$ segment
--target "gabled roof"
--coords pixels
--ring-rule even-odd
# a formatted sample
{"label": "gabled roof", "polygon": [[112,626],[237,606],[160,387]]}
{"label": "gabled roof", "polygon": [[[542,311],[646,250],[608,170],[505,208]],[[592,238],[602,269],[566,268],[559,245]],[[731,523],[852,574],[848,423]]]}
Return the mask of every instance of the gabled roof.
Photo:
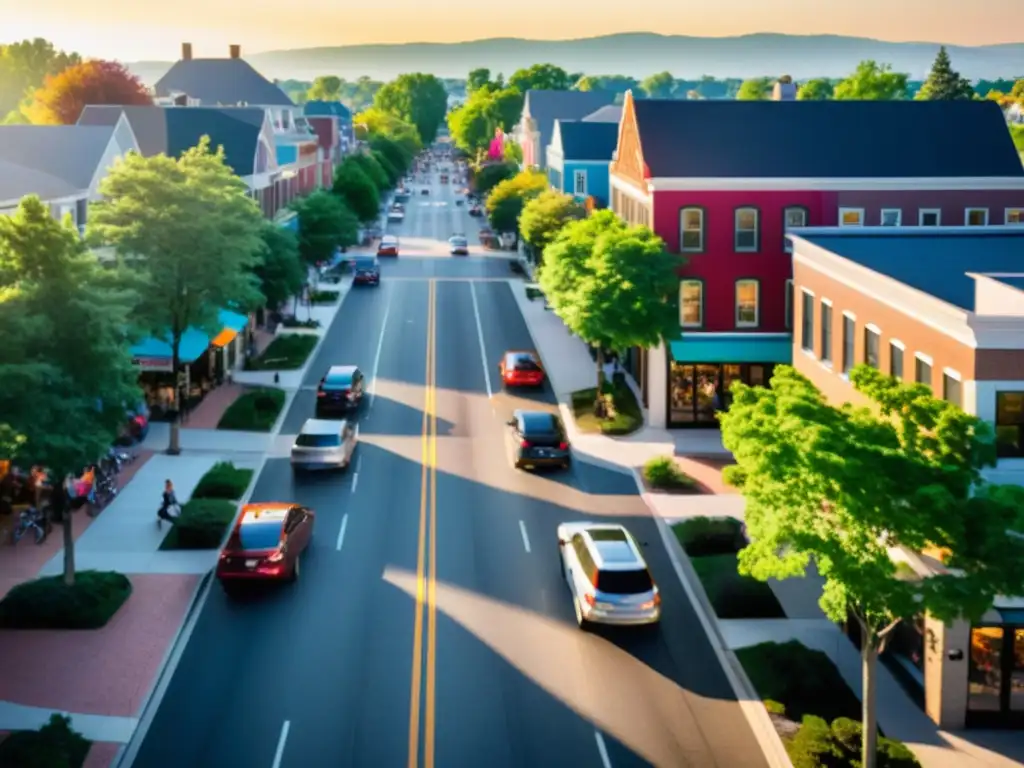
{"label": "gabled roof", "polygon": [[235,106],[244,105],[267,106],[296,106],[283,90],[255,70],[248,62],[239,58],[217,59],[199,59],[179,60],[156,84],[154,89],[157,97],[168,97],[174,92],[182,92],[199,101],[202,106]]}
{"label": "gabled roof", "polygon": [[618,123],[590,122],[558,120],[556,131],[560,133],[563,158],[568,161],[611,161],[618,142]]}
{"label": "gabled roof", "polygon": [[594,112],[582,118],[583,122],[606,122],[618,124],[621,120],[623,110],[622,106],[611,104],[601,108]]}
{"label": "gabled roof", "polygon": [[119,107],[87,106],[79,120],[79,125],[114,125],[120,115],[124,114],[137,140],[140,152],[146,157],[162,153],[175,157],[197,144],[203,136],[209,136],[213,147],[224,146],[227,164],[241,177],[253,174],[259,137],[266,118],[265,110],[255,107],[181,107],[139,106]]}
{"label": "gabled roof", "polygon": [[331,116],[345,120],[351,120],[352,116],[351,110],[340,102],[313,100],[305,103],[303,107],[305,116]]}
{"label": "gabled roof", "polygon": [[45,201],[65,197],[88,190],[114,134],[115,121],[109,125],[97,126],[70,125],[66,126],[0,125],[0,202],[19,200],[26,195],[35,194]]}
{"label": "gabled roof", "polygon": [[913,178],[1024,177],[1024,170],[997,103],[986,101],[755,101],[638,99],[633,102],[643,155],[652,178]]}
{"label": "gabled roof", "polygon": [[615,93],[604,91],[585,91],[528,90],[525,96],[523,114],[528,114],[534,121],[540,134],[540,146],[542,154],[550,142],[555,119],[570,120],[578,120],[592,113],[601,107],[611,104],[615,101]]}

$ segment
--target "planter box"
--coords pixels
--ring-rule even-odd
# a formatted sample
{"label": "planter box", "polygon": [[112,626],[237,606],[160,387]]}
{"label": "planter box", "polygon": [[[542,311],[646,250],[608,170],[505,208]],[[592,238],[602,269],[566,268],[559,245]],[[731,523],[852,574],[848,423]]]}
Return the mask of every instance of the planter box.
{"label": "planter box", "polygon": [[286,327],[280,324],[275,331],[275,336],[290,334],[295,334],[318,335],[323,331],[322,327],[315,328],[295,327]]}

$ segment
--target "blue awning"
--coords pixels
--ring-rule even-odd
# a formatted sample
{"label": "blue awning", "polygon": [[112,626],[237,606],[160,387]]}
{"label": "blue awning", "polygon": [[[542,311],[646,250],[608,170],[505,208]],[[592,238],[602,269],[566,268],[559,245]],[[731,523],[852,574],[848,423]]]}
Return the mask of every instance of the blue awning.
{"label": "blue awning", "polygon": [[219,314],[219,321],[222,327],[236,332],[240,332],[247,327],[249,320],[248,316],[244,315],[228,310],[221,310]]}
{"label": "blue awning", "polygon": [[[195,362],[210,346],[211,338],[206,332],[196,328],[188,328],[182,336],[179,348],[180,362],[187,364]],[[161,359],[170,359],[173,353],[170,335],[163,339],[152,337],[143,340],[131,347],[131,353],[134,358]],[[218,320],[223,329],[228,329],[237,333],[242,331],[248,324],[248,317],[229,310],[220,310]]]}
{"label": "blue awning", "polygon": [[672,359],[681,363],[714,363],[737,364],[749,363],[792,364],[792,336],[788,334],[755,334],[751,333],[717,334],[685,333],[682,339],[670,343]]}

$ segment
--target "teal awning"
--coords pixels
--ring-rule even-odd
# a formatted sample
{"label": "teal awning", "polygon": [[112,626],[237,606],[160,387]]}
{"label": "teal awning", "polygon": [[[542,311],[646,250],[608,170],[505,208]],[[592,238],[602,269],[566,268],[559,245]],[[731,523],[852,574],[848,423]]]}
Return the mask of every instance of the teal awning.
{"label": "teal awning", "polygon": [[705,334],[684,332],[682,339],[670,343],[672,359],[681,363],[715,363],[738,364],[749,363],[792,364],[792,336],[788,334]]}

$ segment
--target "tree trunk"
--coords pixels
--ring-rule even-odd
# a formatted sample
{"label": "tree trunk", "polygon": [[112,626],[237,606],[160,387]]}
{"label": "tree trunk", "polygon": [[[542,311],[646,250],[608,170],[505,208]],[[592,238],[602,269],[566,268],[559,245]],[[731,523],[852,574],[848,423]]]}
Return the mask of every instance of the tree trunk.
{"label": "tree trunk", "polygon": [[74,544],[72,524],[72,510],[69,503],[67,507],[64,511],[62,523],[63,533],[63,580],[66,586],[74,586],[75,580],[75,561]]}
{"label": "tree trunk", "polygon": [[604,367],[604,351],[602,347],[598,345],[596,354],[597,376],[597,386],[594,409],[595,416],[599,418],[605,418],[607,414],[603,392],[605,382]]}
{"label": "tree trunk", "polygon": [[865,629],[862,624],[862,727],[863,731],[862,748],[862,768],[876,768],[877,763],[876,682],[877,660],[879,653],[879,639],[875,633]]}
{"label": "tree trunk", "polygon": [[167,454],[174,456],[181,454],[180,439],[181,416],[183,405],[182,388],[179,380],[181,332],[174,330],[172,340],[172,370],[174,398],[174,417],[171,425],[170,438]]}

